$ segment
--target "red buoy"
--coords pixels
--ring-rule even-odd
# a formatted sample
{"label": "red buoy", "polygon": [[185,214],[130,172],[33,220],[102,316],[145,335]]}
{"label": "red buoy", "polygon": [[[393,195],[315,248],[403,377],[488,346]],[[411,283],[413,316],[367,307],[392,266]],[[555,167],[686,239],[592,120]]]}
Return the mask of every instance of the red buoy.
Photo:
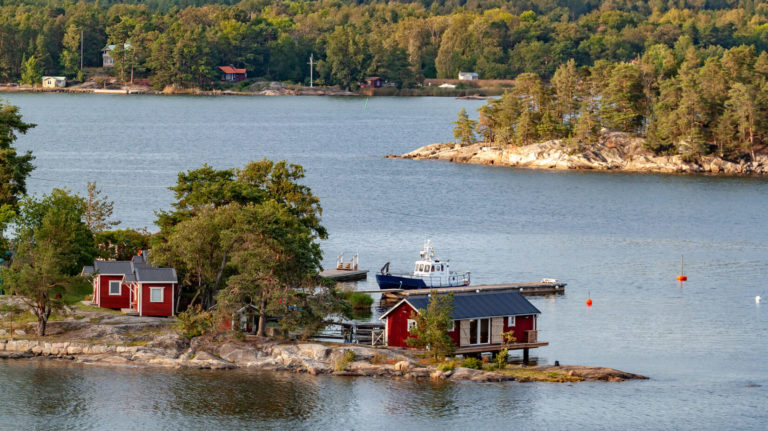
{"label": "red buoy", "polygon": [[679,275],[678,277],[677,275],[677,280],[681,282],[687,281],[687,276],[683,275]]}
{"label": "red buoy", "polygon": [[591,299],[592,298],[588,299],[587,298],[586,305],[589,307],[593,306],[592,305],[592,301]]}

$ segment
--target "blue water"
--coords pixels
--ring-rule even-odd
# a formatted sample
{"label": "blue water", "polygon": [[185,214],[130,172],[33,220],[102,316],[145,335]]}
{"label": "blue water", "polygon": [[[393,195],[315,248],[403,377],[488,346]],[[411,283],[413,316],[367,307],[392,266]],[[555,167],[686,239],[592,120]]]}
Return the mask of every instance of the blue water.
{"label": "blue water", "polygon": [[[370,98],[366,108],[365,99],[312,97],[181,97],[12,94],[8,99],[21,107],[25,120],[39,124],[17,143],[35,152],[37,168],[29,182],[30,192],[43,193],[58,185],[83,193],[87,181],[96,181],[115,203],[115,215],[125,226],[153,228],[154,210],[169,208],[177,172],[207,163],[217,168],[236,167],[260,158],[286,159],[307,168],[306,182],[321,199],[330,238],[323,243],[325,265],[332,266],[339,251],[359,251],[361,265],[373,272],[390,260],[393,270],[409,271],[425,237],[431,238],[440,257],[450,259],[454,269],[471,270],[473,284],[556,279],[567,281],[566,295],[531,299],[541,311],[539,338],[551,343],[533,354],[538,361],[607,366],[651,376],[650,381],[573,384],[440,384],[268,374],[240,371],[228,373],[129,369],[116,370],[47,363],[0,362],[0,386],[16,396],[0,398],[0,428],[125,429],[297,428],[306,429],[465,429],[469,427],[540,429],[765,429],[768,412],[768,313],[754,296],[768,297],[768,234],[764,226],[768,207],[768,179],[527,170],[383,158],[431,143],[452,140],[451,123],[462,106],[472,113],[482,102],[435,98]],[[682,288],[675,282],[682,254],[689,281]],[[372,277],[352,286],[359,289],[376,288]],[[113,408],[105,412],[98,409],[106,396]],[[590,296],[594,307],[584,306]]]}

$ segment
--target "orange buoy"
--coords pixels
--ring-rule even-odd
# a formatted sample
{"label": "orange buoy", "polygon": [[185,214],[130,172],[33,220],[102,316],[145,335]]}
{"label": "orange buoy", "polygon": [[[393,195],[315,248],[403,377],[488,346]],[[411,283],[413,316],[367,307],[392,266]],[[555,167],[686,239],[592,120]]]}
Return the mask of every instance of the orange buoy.
{"label": "orange buoy", "polygon": [[591,299],[592,298],[588,299],[587,298],[586,305],[589,307],[593,306],[592,305],[592,301]]}
{"label": "orange buoy", "polygon": [[681,282],[687,281],[687,276],[683,275],[679,275],[678,277],[677,275],[677,280]]}

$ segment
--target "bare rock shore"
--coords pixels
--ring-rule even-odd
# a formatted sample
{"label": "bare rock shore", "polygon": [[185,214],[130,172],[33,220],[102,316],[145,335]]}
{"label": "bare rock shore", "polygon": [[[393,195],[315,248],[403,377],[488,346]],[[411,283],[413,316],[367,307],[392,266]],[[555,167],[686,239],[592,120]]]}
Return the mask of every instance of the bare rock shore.
{"label": "bare rock shore", "polygon": [[427,145],[398,157],[402,158],[424,160],[440,160],[454,162],[540,169],[558,169],[609,170],[635,172],[673,173],[692,173],[734,175],[768,175],[768,156],[758,155],[754,161],[731,162],[715,156],[707,156],[696,162],[685,162],[680,155],[670,156],[656,156],[644,148],[644,139],[631,137],[623,133],[603,133],[597,143],[584,146],[578,146],[565,140],[553,140],[520,147],[500,148],[481,143],[465,146],[449,143]]}

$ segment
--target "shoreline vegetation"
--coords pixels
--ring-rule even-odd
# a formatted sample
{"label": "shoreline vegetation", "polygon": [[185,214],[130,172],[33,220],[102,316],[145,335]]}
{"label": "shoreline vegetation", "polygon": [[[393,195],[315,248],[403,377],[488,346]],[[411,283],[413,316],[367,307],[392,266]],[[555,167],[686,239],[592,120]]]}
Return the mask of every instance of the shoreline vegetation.
{"label": "shoreline vegetation", "polygon": [[620,381],[642,379],[647,377],[608,368],[567,365],[557,366],[523,366],[510,364],[499,370],[489,362],[476,361],[480,369],[462,367],[459,361],[433,362],[424,351],[311,341],[285,341],[228,332],[214,331],[188,340],[176,330],[172,319],[131,317],[112,311],[97,311],[96,307],[79,306],[70,308],[49,324],[49,334],[43,338],[26,335],[33,329],[28,325],[17,326],[12,336],[7,325],[0,329],[0,359],[34,360],[39,359],[70,361],[77,364],[112,366],[205,369],[220,370],[242,368],[279,372],[307,373],[313,375],[353,376],[377,378],[488,382],[512,381],[525,382],[541,382]]}

